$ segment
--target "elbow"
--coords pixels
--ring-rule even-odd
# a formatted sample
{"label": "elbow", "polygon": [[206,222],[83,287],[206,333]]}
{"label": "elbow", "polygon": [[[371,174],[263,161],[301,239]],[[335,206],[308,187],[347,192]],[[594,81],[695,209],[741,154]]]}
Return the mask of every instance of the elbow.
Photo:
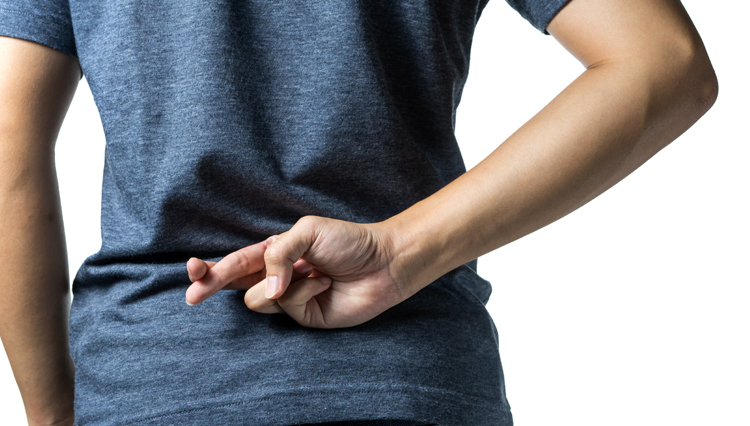
{"label": "elbow", "polygon": [[714,71],[709,62],[708,63],[708,72],[704,72],[699,78],[695,92],[695,104],[701,115],[706,113],[716,102],[718,95],[718,80]]}
{"label": "elbow", "polygon": [[718,80],[701,40],[697,37],[679,37],[671,38],[669,43],[663,43],[656,49],[651,51],[650,59],[644,69],[648,70],[647,85],[648,96],[647,119],[658,127],[665,125],[680,134],[697,122],[716,102],[718,95]]}
{"label": "elbow", "polygon": [[718,79],[702,42],[699,37],[695,36],[684,42],[676,55],[679,59],[674,62],[679,65],[675,68],[674,82],[679,82],[679,88],[680,94],[676,97],[688,108],[692,108],[697,114],[696,120],[708,111],[716,102],[718,95]]}

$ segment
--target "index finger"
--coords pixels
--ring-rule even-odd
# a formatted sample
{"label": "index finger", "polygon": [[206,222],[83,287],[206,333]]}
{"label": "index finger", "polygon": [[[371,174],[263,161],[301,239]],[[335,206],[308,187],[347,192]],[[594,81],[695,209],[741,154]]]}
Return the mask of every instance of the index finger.
{"label": "index finger", "polygon": [[241,277],[261,271],[264,267],[264,254],[269,240],[264,241],[247,247],[231,253],[222,259],[207,271],[201,279],[195,281],[186,291],[186,303],[189,305],[194,305],[205,300],[220,290],[232,281]]}

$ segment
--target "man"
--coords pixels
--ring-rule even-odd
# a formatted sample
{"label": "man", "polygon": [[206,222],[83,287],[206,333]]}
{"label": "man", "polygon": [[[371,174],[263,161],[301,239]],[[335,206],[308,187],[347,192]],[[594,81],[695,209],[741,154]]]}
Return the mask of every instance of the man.
{"label": "man", "polygon": [[[446,5],[342,5],[344,12],[286,2],[259,13],[237,4],[201,11],[213,21],[167,6],[145,15],[127,4],[72,7],[75,41],[108,133],[108,165],[104,188],[103,248],[79,272],[71,321],[76,337],[76,413],[73,409],[73,366],[67,346],[67,270],[52,156],[54,141],[81,74],[69,38],[54,49],[3,37],[0,46],[1,145],[0,210],[4,243],[0,253],[8,268],[2,286],[0,331],[32,424],[72,424],[75,415],[84,424],[236,421],[275,424],[402,419],[417,424],[511,424],[499,362],[483,307],[489,290],[472,269],[472,261],[573,211],[618,182],[691,126],[715,102],[717,81],[699,36],[677,0],[574,0],[563,7],[563,2],[511,2],[536,27],[549,32],[588,69],[473,170],[461,174],[451,143],[450,120],[468,60],[460,54],[475,15]],[[188,251],[197,256],[186,263],[192,284],[184,295],[190,307],[174,305],[175,295],[185,290],[176,278]],[[160,24],[198,30],[202,36],[228,43],[206,43],[160,31]],[[242,290],[247,312],[239,312],[230,293],[219,289]],[[0,21],[21,32],[19,13],[5,13]],[[199,141],[208,135],[220,135],[231,149]],[[183,46],[201,47],[205,56],[191,57]],[[18,12],[19,6],[0,3],[0,10]],[[37,31],[28,38],[55,44]],[[216,92],[191,91],[188,82]],[[230,132],[208,120],[215,114]],[[304,328],[285,322],[286,314]],[[160,69],[162,58],[174,61]]]}

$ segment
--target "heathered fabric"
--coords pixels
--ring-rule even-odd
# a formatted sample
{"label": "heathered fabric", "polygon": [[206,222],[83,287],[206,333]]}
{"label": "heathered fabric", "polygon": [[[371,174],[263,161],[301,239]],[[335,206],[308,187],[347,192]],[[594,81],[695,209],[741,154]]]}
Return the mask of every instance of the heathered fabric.
{"label": "heathered fabric", "polygon": [[[353,420],[401,419],[407,424],[512,425],[498,349],[497,331],[485,307],[492,287],[475,273],[475,261],[455,269],[402,303],[361,326],[335,330],[304,329],[285,315],[258,314],[243,306],[243,292],[223,291],[193,308],[185,304],[186,262],[191,255],[213,260],[290,228],[302,215],[316,215],[363,223],[385,220],[425,198],[466,171],[454,136],[455,114],[467,76],[473,30],[487,0],[336,0],[321,2],[294,0],[201,1],[81,0],[0,0],[0,34],[39,42],[78,58],[101,116],[107,142],[102,193],[102,248],[84,261],[73,282],[74,299],[70,317],[71,350],[76,366],[76,413],[78,425],[285,425]],[[511,4],[541,31],[565,1],[511,0]]]}

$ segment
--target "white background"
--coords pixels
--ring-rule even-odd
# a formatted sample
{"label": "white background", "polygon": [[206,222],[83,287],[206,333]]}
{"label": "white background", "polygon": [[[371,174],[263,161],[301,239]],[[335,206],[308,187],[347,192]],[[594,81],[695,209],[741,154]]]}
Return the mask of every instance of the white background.
{"label": "white background", "polygon": [[[716,105],[691,129],[612,189],[572,214],[532,234],[480,258],[479,273],[493,283],[494,290],[488,308],[498,328],[508,396],[517,425],[750,425],[750,296],[748,271],[750,152],[748,131],[748,40],[744,22],[750,11],[746,2],[684,0],[685,6],[702,36],[719,79],[720,93]],[[551,37],[540,34],[501,0],[492,0],[486,9],[475,32],[470,75],[458,113],[457,134],[468,168],[479,162],[582,72],[584,68]],[[99,210],[105,136],[86,80],[82,80],[57,142],[57,161],[72,278],[83,259],[100,249]],[[4,352],[0,350],[0,425],[24,425],[23,406]]]}

